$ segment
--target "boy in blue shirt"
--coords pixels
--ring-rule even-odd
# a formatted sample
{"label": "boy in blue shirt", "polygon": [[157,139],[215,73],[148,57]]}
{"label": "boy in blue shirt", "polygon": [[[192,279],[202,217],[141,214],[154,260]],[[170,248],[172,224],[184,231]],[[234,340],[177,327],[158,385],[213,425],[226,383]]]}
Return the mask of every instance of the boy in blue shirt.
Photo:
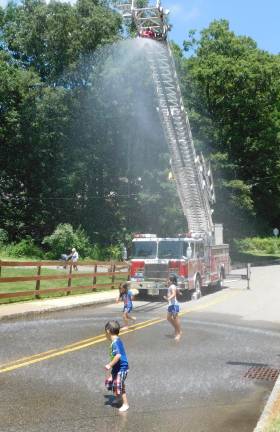
{"label": "boy in blue shirt", "polygon": [[116,401],[120,400],[122,401],[122,405],[119,409],[120,412],[124,412],[128,410],[129,407],[126,393],[125,382],[127,376],[128,370],[128,362],[124,346],[120,338],[119,339],[120,324],[116,321],[109,321],[105,326],[105,331],[107,339],[111,341],[111,349],[110,351],[111,361],[107,364],[105,366],[106,371],[111,369],[111,374],[110,378],[106,380],[105,384],[108,390],[112,390],[116,399]]}

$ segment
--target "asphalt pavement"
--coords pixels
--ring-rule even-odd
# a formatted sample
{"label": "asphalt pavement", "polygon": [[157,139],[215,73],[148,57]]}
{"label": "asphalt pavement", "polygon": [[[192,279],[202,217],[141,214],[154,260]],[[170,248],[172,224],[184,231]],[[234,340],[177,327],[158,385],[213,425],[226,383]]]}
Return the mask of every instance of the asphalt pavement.
{"label": "asphalt pavement", "polygon": [[[279,314],[279,290],[275,281],[279,281],[279,265],[267,268],[253,268],[252,273],[251,290],[246,290],[246,284],[236,286],[236,281],[230,288],[233,295],[232,301],[227,303],[222,307],[220,303],[215,301],[215,294],[212,301],[213,305],[211,310],[215,312],[215,323],[212,322],[210,315],[204,314],[203,319],[203,325],[209,318],[208,325],[209,329],[214,328],[216,333],[219,328],[219,315],[221,319],[220,327],[224,326],[222,318],[226,313],[227,317],[227,325],[230,331],[231,319],[238,312],[241,324],[245,321],[247,326],[252,327],[252,332],[257,322],[268,338],[271,330],[279,330],[280,319]],[[77,296],[67,296],[55,299],[38,300],[2,305],[0,307],[0,318],[2,323],[6,323],[10,321],[15,321],[21,318],[30,317],[50,312],[57,312],[74,308],[80,309],[83,306],[88,306],[106,304],[113,304],[118,294],[118,290],[111,290],[111,291],[79,295]],[[270,397],[265,405],[264,409],[256,427],[254,432],[263,432],[270,419],[273,408],[280,399],[280,378],[275,385]],[[198,310],[203,307],[203,299],[187,304],[188,309]],[[192,320],[188,319],[188,326],[197,328],[200,324],[199,319]],[[123,430],[127,430],[126,418],[118,420],[118,424]],[[148,306],[149,310],[161,310],[161,306],[154,303]],[[234,294],[243,289],[242,296],[244,300],[238,301]],[[13,358],[13,353],[7,351],[7,361]],[[265,293],[268,289],[268,282],[271,289],[269,295]],[[65,339],[73,340],[73,333]],[[141,361],[145,361],[145,359],[141,357]],[[165,405],[164,399],[161,404]],[[43,344],[42,347],[37,347],[43,350]],[[111,425],[108,424],[108,431]],[[187,430],[182,427],[182,431]],[[250,305],[250,297],[252,300]],[[123,425],[119,424],[123,421]]]}

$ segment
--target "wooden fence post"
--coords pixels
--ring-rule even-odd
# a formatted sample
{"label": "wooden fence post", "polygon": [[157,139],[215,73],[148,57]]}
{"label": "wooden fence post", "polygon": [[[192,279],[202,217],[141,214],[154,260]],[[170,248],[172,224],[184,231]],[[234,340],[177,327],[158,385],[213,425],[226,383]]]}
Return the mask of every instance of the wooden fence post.
{"label": "wooden fence post", "polygon": [[116,266],[117,265],[113,264],[112,269],[113,274],[112,277],[112,285],[111,289],[114,289],[115,285],[114,287],[115,279],[115,274]]}
{"label": "wooden fence post", "polygon": [[[39,278],[37,281],[36,279],[36,288],[35,286],[36,293],[35,297],[36,299],[40,299],[40,293],[39,295],[40,287],[40,282],[41,282]],[[41,266],[39,265],[37,269],[37,276],[40,276],[41,274]]]}
{"label": "wooden fence post", "polygon": [[[96,275],[93,277],[93,285],[95,285],[97,281]],[[96,274],[97,272],[97,264],[95,264],[94,269],[94,273]],[[92,291],[96,291],[96,287],[94,287],[93,286]]]}
{"label": "wooden fence post", "polygon": [[[68,279],[68,288],[71,288],[72,283],[72,279],[70,276]],[[72,275],[72,264],[70,264],[69,269],[69,275]],[[72,292],[71,291],[72,290],[67,291],[67,295],[68,295]]]}

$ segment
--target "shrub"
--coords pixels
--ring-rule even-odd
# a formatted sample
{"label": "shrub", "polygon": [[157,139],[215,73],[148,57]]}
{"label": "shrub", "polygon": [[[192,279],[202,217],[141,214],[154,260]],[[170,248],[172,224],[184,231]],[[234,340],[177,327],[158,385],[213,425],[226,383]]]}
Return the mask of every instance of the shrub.
{"label": "shrub", "polygon": [[8,234],[6,230],[2,228],[0,228],[0,247],[8,243]]}
{"label": "shrub", "polygon": [[39,258],[39,259],[43,258],[43,253],[41,249],[36,245],[31,237],[27,237],[27,238],[21,240],[19,243],[7,245],[5,249],[7,255],[13,257],[18,257],[18,258],[22,257]]}
{"label": "shrub", "polygon": [[251,238],[245,238],[241,240],[235,242],[236,247],[239,252],[247,253],[270,254],[280,254],[280,238],[266,237],[268,238],[253,237]]}
{"label": "shrub", "polygon": [[92,259],[95,260],[105,260],[106,258],[106,253],[105,249],[100,246],[97,244],[93,245],[95,246],[91,246],[91,247],[86,258]]}
{"label": "shrub", "polygon": [[122,258],[122,248],[120,244],[115,244],[117,245],[110,245],[110,246],[106,248],[105,253],[107,258],[110,259],[117,260],[121,260]]}
{"label": "shrub", "polygon": [[57,259],[64,253],[68,253],[74,246],[79,253],[81,257],[89,256],[92,249],[88,238],[84,230],[80,227],[76,230],[73,229],[72,225],[68,224],[59,224],[51,235],[44,238],[42,244],[47,245],[50,249],[48,256]]}

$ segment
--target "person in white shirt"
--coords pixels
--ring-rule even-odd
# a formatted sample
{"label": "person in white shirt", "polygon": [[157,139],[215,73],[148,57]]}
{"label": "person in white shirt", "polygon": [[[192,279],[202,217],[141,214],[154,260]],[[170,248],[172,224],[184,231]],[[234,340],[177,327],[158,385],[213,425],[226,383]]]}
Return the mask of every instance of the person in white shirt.
{"label": "person in white shirt", "polygon": [[73,264],[73,268],[77,271],[78,269],[77,264],[78,258],[79,260],[79,255],[76,249],[74,248],[72,248],[70,260],[71,260]]}
{"label": "person in white shirt", "polygon": [[178,315],[179,311],[179,304],[177,300],[177,279],[175,275],[173,277],[173,275],[169,277],[168,284],[168,289],[167,296],[163,297],[168,301],[167,318],[167,319],[174,328],[175,330],[175,340],[179,340],[182,334],[179,317]]}

